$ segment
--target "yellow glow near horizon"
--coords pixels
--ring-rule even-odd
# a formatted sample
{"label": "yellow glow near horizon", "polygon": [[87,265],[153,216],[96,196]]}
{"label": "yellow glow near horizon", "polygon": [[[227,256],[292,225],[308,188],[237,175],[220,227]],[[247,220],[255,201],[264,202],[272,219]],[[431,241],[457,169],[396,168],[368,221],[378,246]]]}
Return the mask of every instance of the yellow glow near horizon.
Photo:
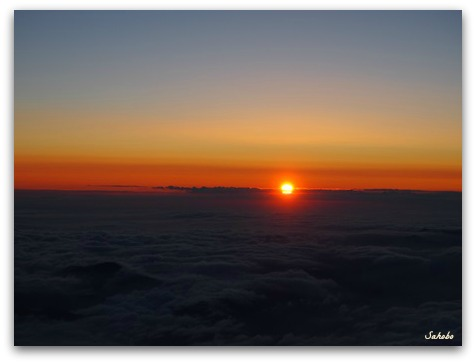
{"label": "yellow glow near horizon", "polygon": [[293,185],[289,183],[285,183],[281,185],[281,190],[282,194],[292,194],[294,189]]}

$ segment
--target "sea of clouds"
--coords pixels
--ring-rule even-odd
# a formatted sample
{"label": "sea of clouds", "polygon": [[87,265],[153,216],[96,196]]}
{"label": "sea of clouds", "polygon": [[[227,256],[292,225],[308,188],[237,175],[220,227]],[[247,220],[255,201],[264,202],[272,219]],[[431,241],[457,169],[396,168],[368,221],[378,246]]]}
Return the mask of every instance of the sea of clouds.
{"label": "sea of clouds", "polygon": [[[167,191],[135,193],[15,191],[14,287],[15,291],[15,345],[461,345],[461,290],[462,274],[461,194],[387,191],[311,191],[284,197],[270,191]],[[429,331],[453,334],[453,340],[426,340]]]}

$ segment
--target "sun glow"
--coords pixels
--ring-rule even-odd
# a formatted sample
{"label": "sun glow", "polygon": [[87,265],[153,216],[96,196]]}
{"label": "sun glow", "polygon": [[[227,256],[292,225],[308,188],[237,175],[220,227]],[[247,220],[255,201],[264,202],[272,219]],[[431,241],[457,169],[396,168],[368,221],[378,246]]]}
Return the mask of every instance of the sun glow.
{"label": "sun glow", "polygon": [[281,185],[281,190],[282,194],[292,194],[294,189],[293,185],[289,183],[285,183]]}

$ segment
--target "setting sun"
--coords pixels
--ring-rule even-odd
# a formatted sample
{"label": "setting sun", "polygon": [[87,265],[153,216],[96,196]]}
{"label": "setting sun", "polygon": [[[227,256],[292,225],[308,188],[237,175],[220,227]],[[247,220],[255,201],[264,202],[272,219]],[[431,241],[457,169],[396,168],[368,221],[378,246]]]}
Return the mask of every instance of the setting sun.
{"label": "setting sun", "polygon": [[284,194],[292,194],[294,189],[293,185],[289,183],[285,183],[281,185],[281,192]]}

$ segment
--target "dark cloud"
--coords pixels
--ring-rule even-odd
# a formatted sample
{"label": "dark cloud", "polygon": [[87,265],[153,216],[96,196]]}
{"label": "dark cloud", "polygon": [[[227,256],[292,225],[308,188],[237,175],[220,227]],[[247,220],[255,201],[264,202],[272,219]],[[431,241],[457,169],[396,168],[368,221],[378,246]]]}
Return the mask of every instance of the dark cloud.
{"label": "dark cloud", "polygon": [[[311,193],[286,205],[268,194],[234,194],[224,197],[222,193],[170,195],[31,192],[16,192],[15,201],[15,345],[461,345],[461,194],[384,191],[348,191]],[[430,331],[453,332],[454,340],[425,341],[424,336]]]}

